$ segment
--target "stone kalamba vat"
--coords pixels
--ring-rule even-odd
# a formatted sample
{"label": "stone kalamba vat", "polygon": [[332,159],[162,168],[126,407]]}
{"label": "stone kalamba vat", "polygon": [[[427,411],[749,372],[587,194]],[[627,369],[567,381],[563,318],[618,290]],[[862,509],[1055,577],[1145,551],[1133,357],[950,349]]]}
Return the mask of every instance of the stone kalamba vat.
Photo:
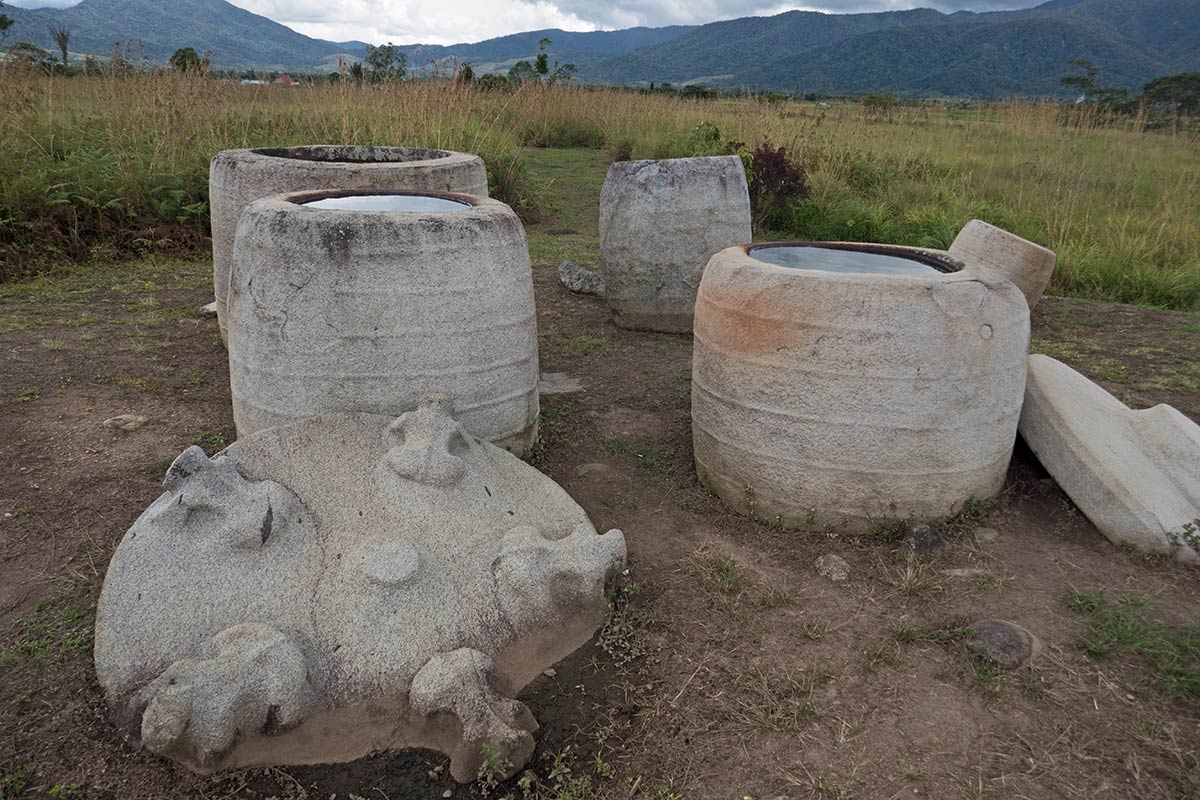
{"label": "stone kalamba vat", "polygon": [[429,392],[443,392],[454,401],[459,420],[469,432],[524,456],[537,438],[538,374],[536,323],[530,264],[523,226],[510,208],[495,200],[459,195],[314,192],[263,199],[248,206],[239,225],[228,305],[230,370],[234,417],[239,437],[275,425],[331,411],[362,411],[395,416]]}
{"label": "stone kalamba vat", "polygon": [[666,332],[691,332],[697,287],[706,263],[713,254],[729,246],[751,241],[750,203],[743,164],[737,156],[617,162],[610,166],[602,191],[599,224],[603,277],[614,322],[621,327]]}
{"label": "stone kalamba vat", "polygon": [[432,747],[451,755],[451,774],[461,782],[475,778],[485,745],[515,771],[529,758],[537,725],[527,707],[512,699],[533,677],[586,642],[608,612],[604,584],[624,566],[625,544],[620,530],[599,536],[584,512],[560,487],[515,457],[464,432],[449,414],[449,403],[435,398],[398,418],[348,413],[312,418],[242,439],[211,460],[194,446],[177,458],[164,481],[166,491],[135,522],[113,555],[97,608],[95,658],[98,677],[118,725],[138,744],[200,772],[254,765],[348,761],[382,749]]}
{"label": "stone kalamba vat", "polygon": [[307,146],[230,150],[220,152],[213,158],[210,168],[210,208],[213,245],[214,285],[219,323],[223,338],[227,336],[226,309],[227,284],[233,254],[236,226],[245,207],[254,200],[273,195],[317,189],[454,192],[487,196],[488,190],[485,164],[477,155],[425,148],[313,145]]}
{"label": "stone kalamba vat", "polygon": [[1021,406],[1030,331],[1027,301],[1014,284],[935,252],[878,245],[795,243],[732,247],[714,256],[706,268],[696,304],[692,407],[695,458],[699,477],[736,511],[788,527],[857,532],[891,520],[934,520],[955,514],[969,497],[986,498],[1001,489],[1013,447]]}

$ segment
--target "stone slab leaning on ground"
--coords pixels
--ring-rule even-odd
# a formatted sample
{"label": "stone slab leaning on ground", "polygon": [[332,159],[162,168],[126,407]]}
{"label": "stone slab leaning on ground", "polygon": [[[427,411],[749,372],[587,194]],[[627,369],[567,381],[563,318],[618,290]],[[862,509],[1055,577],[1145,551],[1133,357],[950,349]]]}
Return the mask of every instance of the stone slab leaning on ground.
{"label": "stone slab leaning on ground", "polygon": [[1055,481],[1104,536],[1115,543],[1132,545],[1145,551],[1169,554],[1181,562],[1200,566],[1200,427],[1173,407],[1163,404],[1135,412],[1083,375],[1055,359],[1042,355],[1031,355],[1019,432]]}

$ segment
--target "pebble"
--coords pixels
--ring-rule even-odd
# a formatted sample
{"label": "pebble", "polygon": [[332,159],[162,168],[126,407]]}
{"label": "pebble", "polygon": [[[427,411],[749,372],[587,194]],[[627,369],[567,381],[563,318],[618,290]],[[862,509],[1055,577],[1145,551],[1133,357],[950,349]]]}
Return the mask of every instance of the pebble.
{"label": "pebble", "polygon": [[897,552],[903,553],[914,553],[918,555],[930,555],[944,545],[944,538],[928,524],[919,523],[911,526],[908,530],[907,534],[901,542]]}
{"label": "pebble", "polygon": [[1008,621],[992,619],[983,619],[972,623],[973,634],[969,644],[972,649],[1004,667],[1012,669],[1026,664],[1041,648],[1041,643],[1033,634],[1021,627]]}
{"label": "pebble", "polygon": [[556,677],[557,673],[555,669],[551,668],[544,670],[542,674],[548,678],[552,678]]}
{"label": "pebble", "polygon": [[141,427],[148,421],[147,417],[131,414],[125,414],[107,419],[101,424],[105,427],[125,431],[134,431]]}
{"label": "pebble", "polygon": [[974,534],[975,541],[980,544],[987,544],[995,542],[999,537],[999,533],[994,529],[985,527],[977,528]]}
{"label": "pebble", "polygon": [[215,299],[214,301],[199,308],[197,314],[203,318],[217,318],[217,305]]}
{"label": "pebble", "polygon": [[580,477],[585,477],[594,474],[605,472],[609,470],[609,465],[598,462],[586,463],[576,468],[575,474]]}
{"label": "pebble", "polygon": [[842,582],[848,579],[851,566],[841,556],[834,554],[826,554],[817,559],[815,565],[817,573],[835,582]]}
{"label": "pebble", "polygon": [[606,285],[602,276],[595,272],[582,267],[570,261],[563,261],[559,268],[559,278],[560,284],[571,292],[602,297],[606,295]]}

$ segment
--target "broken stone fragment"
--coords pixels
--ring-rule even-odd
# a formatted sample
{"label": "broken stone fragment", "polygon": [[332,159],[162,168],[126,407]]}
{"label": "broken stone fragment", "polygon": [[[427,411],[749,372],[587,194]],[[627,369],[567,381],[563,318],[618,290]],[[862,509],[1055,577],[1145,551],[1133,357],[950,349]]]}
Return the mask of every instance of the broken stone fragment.
{"label": "broken stone fragment", "polygon": [[1102,388],[1059,361],[1043,355],[1031,355],[1019,432],[1054,480],[1103,535],[1115,543],[1127,543],[1145,551],[1169,554],[1181,562],[1200,566],[1200,427],[1175,409],[1165,404],[1134,412]]}
{"label": "broken stone fragment", "polygon": [[598,273],[580,266],[572,261],[563,261],[558,268],[559,281],[562,286],[573,293],[604,297],[606,293],[606,285],[603,277]]}
{"label": "broken stone fragment", "polygon": [[379,750],[412,747],[435,748],[451,755],[451,774],[460,782],[474,779],[487,753],[494,754],[505,775],[520,769],[532,752],[536,720],[514,697],[525,685],[588,640],[608,613],[605,584],[625,567],[625,543],[620,530],[599,535],[581,508],[558,486],[514,456],[463,431],[445,398],[429,400],[395,420],[383,415],[347,413],[320,416],[253,434],[211,459],[194,446],[175,459],[164,480],[165,492],[135,522],[113,555],[97,607],[95,654],[97,674],[114,718],[132,742],[202,773],[260,765],[349,761]]}

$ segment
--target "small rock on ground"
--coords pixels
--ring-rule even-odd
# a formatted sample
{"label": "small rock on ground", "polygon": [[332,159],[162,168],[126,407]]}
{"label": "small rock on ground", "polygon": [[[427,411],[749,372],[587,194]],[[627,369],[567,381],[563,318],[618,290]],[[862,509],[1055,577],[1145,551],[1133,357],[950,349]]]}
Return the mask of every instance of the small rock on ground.
{"label": "small rock on ground", "polygon": [[849,576],[850,566],[843,558],[835,554],[827,554],[818,558],[815,565],[817,573],[835,582],[842,582],[847,580]]}
{"label": "small rock on ground", "polygon": [[559,268],[559,280],[562,285],[571,292],[602,297],[606,295],[606,285],[603,277],[597,273],[582,267],[570,261],[563,261]]}
{"label": "small rock on ground", "polygon": [[104,427],[116,429],[124,431],[133,431],[143,426],[148,420],[145,416],[129,414],[124,414],[104,420],[102,424]]}
{"label": "small rock on ground", "polygon": [[938,550],[945,544],[944,540],[940,533],[927,524],[919,523],[910,526],[906,535],[901,541],[898,552],[902,554],[913,553],[923,556],[929,555]]}
{"label": "small rock on ground", "polygon": [[591,462],[578,466],[575,471],[575,474],[580,477],[585,477],[589,475],[606,472],[610,469],[608,465],[600,462]]}
{"label": "small rock on ground", "polygon": [[1012,669],[1025,665],[1041,648],[1041,643],[1032,633],[1013,623],[994,619],[984,619],[974,622],[971,626],[974,632],[969,643],[972,650],[1005,667]]}
{"label": "small rock on ground", "polygon": [[975,541],[980,544],[987,544],[995,542],[999,536],[997,530],[990,528],[982,527],[975,530],[974,537]]}
{"label": "small rock on ground", "polygon": [[200,307],[198,310],[198,315],[203,318],[215,318],[217,315],[217,307],[216,300],[210,303]]}
{"label": "small rock on ground", "polygon": [[558,373],[541,373],[538,389],[540,395],[552,395],[581,392],[584,388],[580,382],[566,373],[556,372]]}

